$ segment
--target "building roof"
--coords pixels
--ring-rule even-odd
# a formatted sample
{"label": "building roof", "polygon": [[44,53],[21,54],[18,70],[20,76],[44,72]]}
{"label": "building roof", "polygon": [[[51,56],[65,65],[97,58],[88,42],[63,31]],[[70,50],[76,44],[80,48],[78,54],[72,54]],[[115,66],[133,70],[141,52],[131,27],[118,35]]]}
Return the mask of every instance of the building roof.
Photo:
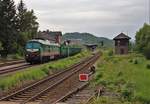
{"label": "building roof", "polygon": [[113,39],[113,40],[124,39],[131,39],[131,38],[123,33],[120,33],[119,35],[114,38]]}
{"label": "building roof", "polygon": [[62,32],[60,31],[42,31],[44,32],[39,32],[37,36],[37,38],[46,39],[53,41],[57,40],[56,39],[55,40],[56,36],[62,36]]}
{"label": "building roof", "polygon": [[48,40],[37,39],[33,39],[28,41],[29,42],[37,42],[42,44],[47,45],[60,46],[58,43],[52,43]]}

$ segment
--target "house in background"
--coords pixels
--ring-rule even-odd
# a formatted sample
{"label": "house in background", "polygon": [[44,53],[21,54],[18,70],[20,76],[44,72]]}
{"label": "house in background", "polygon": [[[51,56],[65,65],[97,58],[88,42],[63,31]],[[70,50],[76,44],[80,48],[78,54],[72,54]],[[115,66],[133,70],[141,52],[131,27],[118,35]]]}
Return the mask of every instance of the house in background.
{"label": "house in background", "polygon": [[46,30],[48,31],[44,31],[40,32],[42,31],[38,32],[38,34],[36,38],[45,39],[51,41],[51,42],[60,44],[62,39],[62,32],[60,31],[52,31]]}
{"label": "house in background", "polygon": [[95,49],[99,46],[96,44],[85,44],[86,48],[91,51],[97,50]]}
{"label": "house in background", "polygon": [[113,39],[115,42],[115,53],[118,54],[123,55],[124,54],[128,54],[129,48],[129,41],[131,38],[123,33],[121,33]]}

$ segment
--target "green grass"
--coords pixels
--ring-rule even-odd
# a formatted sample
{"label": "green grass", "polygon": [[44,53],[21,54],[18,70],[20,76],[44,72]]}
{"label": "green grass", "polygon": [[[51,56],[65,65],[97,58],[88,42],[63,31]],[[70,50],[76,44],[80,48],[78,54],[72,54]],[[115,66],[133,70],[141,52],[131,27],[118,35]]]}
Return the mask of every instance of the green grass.
{"label": "green grass", "polygon": [[13,87],[21,86],[24,82],[28,82],[40,79],[45,77],[55,72],[55,71],[59,71],[60,70],[65,69],[70,66],[80,61],[81,59],[90,55],[90,52],[84,51],[76,55],[63,59],[62,59],[55,61],[51,62],[35,67],[28,68],[28,69],[23,71],[17,72],[14,74],[7,76],[1,76],[0,79],[0,90],[4,91],[9,89]]}
{"label": "green grass", "polygon": [[121,98],[121,99],[125,99],[123,100],[133,102],[135,101],[139,101],[143,103],[150,103],[150,70],[147,66],[149,63],[150,65],[150,61],[146,60],[142,55],[138,54],[134,54],[119,56],[108,56],[107,52],[106,54],[105,52],[103,56],[99,61],[97,65],[97,71],[94,78],[93,83],[94,85],[98,85],[101,84],[105,86],[113,91],[122,95]]}
{"label": "green grass", "polygon": [[[108,97],[96,97],[98,98],[94,98],[94,100],[89,104],[131,104],[131,102],[125,101],[127,102],[122,102],[117,99],[113,99]],[[135,103],[138,104],[140,103]]]}

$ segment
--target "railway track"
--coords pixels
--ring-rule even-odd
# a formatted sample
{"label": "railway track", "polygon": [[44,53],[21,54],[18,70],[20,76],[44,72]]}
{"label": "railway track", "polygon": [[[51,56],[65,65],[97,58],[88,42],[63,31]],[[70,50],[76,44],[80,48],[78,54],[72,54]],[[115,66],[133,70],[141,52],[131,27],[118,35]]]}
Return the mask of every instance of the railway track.
{"label": "railway track", "polygon": [[7,65],[12,65],[16,64],[25,63],[25,60],[14,60],[12,61],[8,61],[1,63],[0,62],[0,67],[9,66]]}
{"label": "railway track", "polygon": [[81,85],[75,89],[68,93],[64,96],[52,104],[87,104],[96,96],[97,92],[96,92],[88,86],[90,84],[87,82]]}
{"label": "railway track", "polygon": [[0,75],[8,74],[12,72],[18,71],[23,69],[28,68],[34,65],[30,65],[29,63],[21,62],[23,63],[19,63],[12,65],[8,66],[0,67]]}
{"label": "railway track", "polygon": [[[89,72],[89,70],[86,70],[91,66],[92,66],[99,57],[99,55],[101,54],[97,53],[96,54],[89,58],[88,58],[81,62],[61,72],[55,74],[37,82],[29,86],[15,92],[4,97],[0,98],[0,101],[7,101],[14,102],[18,102],[22,104],[24,104],[30,102],[43,102],[43,103],[48,101],[50,104],[56,101],[67,92],[64,91],[60,93],[62,94],[56,94],[59,93],[59,90],[70,90],[69,88],[70,87],[71,88],[74,84],[74,83],[78,82],[78,74],[86,71]],[[51,97],[53,98],[49,100],[48,98],[52,98]],[[72,80],[73,82],[73,83],[71,82]],[[55,93],[55,97],[54,95]],[[69,87],[68,86],[69,84]]]}
{"label": "railway track", "polygon": [[59,99],[52,104],[87,104],[97,95],[97,91],[96,93],[95,90],[89,86],[89,82],[84,82],[86,83],[81,83],[80,85],[69,92],[65,95],[63,96]]}

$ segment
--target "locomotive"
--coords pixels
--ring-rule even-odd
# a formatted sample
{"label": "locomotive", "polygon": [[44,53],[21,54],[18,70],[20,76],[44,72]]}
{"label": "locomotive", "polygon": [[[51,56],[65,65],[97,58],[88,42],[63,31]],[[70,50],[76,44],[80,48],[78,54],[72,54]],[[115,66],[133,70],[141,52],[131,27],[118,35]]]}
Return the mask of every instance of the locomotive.
{"label": "locomotive", "polygon": [[25,56],[25,60],[30,63],[32,64],[37,62],[41,62],[40,63],[48,61],[54,59],[62,57],[66,57],[72,55],[73,55],[80,52],[81,51],[81,47],[77,47],[69,45],[55,43],[51,43],[49,40],[39,39],[33,39],[29,41],[26,43],[25,52],[26,50]]}

